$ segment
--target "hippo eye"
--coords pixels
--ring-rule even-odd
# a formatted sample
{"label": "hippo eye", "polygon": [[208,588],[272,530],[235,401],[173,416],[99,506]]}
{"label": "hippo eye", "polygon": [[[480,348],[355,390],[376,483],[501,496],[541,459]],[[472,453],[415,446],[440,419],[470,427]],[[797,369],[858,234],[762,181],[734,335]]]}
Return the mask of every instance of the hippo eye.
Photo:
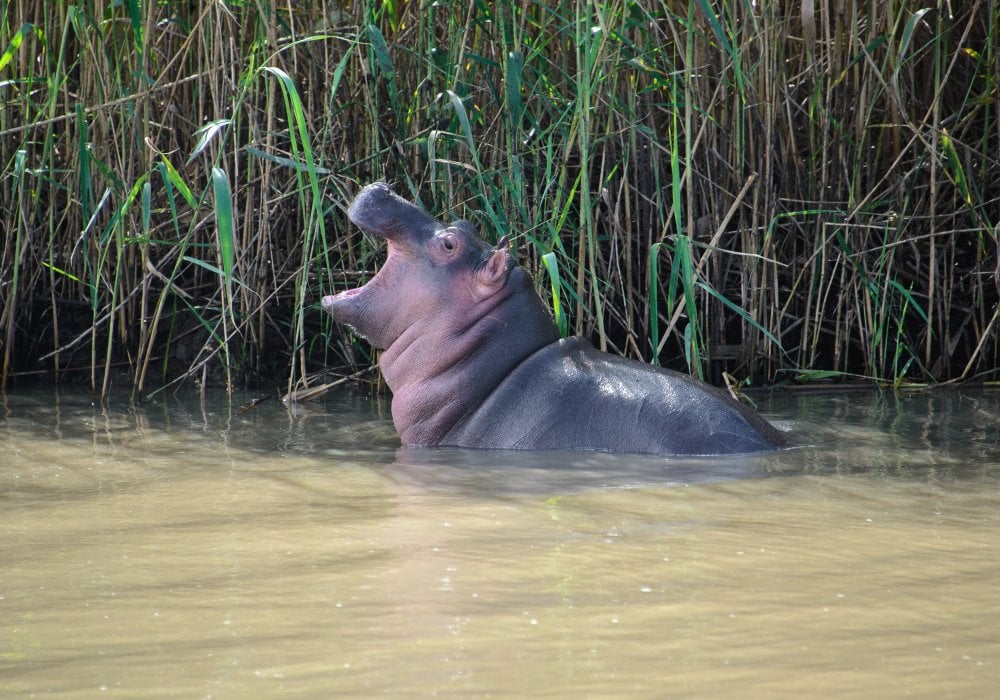
{"label": "hippo eye", "polygon": [[459,247],[459,242],[456,236],[450,232],[446,232],[439,236],[438,243],[440,250],[449,257],[457,251]]}

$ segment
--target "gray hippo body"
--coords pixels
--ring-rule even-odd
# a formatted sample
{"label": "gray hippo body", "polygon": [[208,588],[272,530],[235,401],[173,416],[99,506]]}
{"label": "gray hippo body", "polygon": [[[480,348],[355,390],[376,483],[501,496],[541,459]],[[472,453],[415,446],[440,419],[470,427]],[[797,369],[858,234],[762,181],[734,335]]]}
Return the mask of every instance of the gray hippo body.
{"label": "gray hippo body", "polygon": [[383,350],[379,365],[393,394],[392,417],[405,445],[438,445],[506,449],[581,449],[673,455],[743,454],[773,450],[786,444],[783,434],[745,406],[719,390],[689,376],[598,351],[581,337],[560,340],[550,315],[534,289],[530,276],[509,254],[504,241],[494,249],[481,240],[466,221],[443,226],[417,206],[396,196],[381,182],[366,187],[350,206],[349,217],[363,229],[388,240],[388,260],[365,286],[323,298],[323,309]]}
{"label": "gray hippo body", "polygon": [[784,443],[782,435],[754,412],[718,390],[684,374],[650,366],[599,351],[583,338],[575,337],[553,342],[529,356],[506,377],[478,408],[446,434],[441,443],[488,448],[543,449],[585,449],[645,453],[707,455],[762,452]]}

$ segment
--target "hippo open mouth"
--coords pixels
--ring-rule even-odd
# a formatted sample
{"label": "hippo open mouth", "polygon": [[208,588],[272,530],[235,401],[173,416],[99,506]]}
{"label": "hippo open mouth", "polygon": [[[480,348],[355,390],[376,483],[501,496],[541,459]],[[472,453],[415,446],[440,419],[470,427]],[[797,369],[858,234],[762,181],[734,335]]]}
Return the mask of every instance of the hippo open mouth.
{"label": "hippo open mouth", "polygon": [[[337,312],[338,306],[342,303],[362,294],[368,282],[360,287],[346,289],[335,294],[322,296],[321,305],[323,309],[337,320],[343,322],[347,320],[343,318]],[[377,271],[370,281],[374,280],[378,275]]]}
{"label": "hippo open mouth", "polygon": [[339,292],[335,294],[323,296],[321,302],[322,308],[337,317],[333,310],[339,303],[350,299],[364,293],[365,289],[370,285],[375,282],[379,275],[386,266],[394,252],[390,244],[389,250],[386,261],[379,268],[369,281],[359,287],[351,288]]}
{"label": "hippo open mouth", "polygon": [[377,316],[372,311],[380,296],[379,290],[387,287],[384,280],[396,266],[395,261],[400,255],[390,239],[386,260],[366,283],[358,287],[350,288],[331,295],[324,296],[321,301],[322,308],[335,320],[349,327],[359,336],[366,339],[377,347],[382,348],[386,344],[379,340],[375,332],[373,321]]}
{"label": "hippo open mouth", "polygon": [[348,218],[364,231],[387,241],[387,258],[367,284],[322,297],[321,307],[340,323],[346,324],[377,347],[383,348],[392,339],[385,336],[382,319],[392,316],[377,308],[395,295],[397,282],[392,281],[396,272],[405,266],[407,258],[412,257],[417,248],[443,227],[420,207],[396,195],[385,183],[377,182],[365,187],[357,196],[348,209]]}

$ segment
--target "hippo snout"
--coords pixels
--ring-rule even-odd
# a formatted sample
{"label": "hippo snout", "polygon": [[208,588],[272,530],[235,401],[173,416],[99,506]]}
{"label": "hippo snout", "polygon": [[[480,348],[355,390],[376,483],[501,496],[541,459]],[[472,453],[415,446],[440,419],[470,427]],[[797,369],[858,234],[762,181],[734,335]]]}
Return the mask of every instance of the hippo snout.
{"label": "hippo snout", "polygon": [[367,207],[378,206],[383,203],[390,200],[394,195],[388,186],[383,182],[375,182],[364,187],[351,204],[348,213],[353,217],[353,212],[362,210]]}
{"label": "hippo snout", "polygon": [[398,196],[383,182],[376,182],[368,185],[359,193],[348,209],[348,215],[351,221],[364,230],[374,235],[395,240],[421,241],[433,235],[440,226],[434,218],[418,206]]}

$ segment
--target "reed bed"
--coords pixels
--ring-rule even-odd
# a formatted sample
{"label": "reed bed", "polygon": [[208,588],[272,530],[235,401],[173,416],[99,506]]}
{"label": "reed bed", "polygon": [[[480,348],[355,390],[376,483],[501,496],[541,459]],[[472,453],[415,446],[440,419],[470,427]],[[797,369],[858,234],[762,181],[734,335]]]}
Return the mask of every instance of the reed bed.
{"label": "reed bed", "polygon": [[186,2],[0,1],[0,137],[3,250],[0,259],[0,384],[39,375],[142,396],[182,383],[279,383],[292,390],[345,375],[364,375],[374,358],[371,348],[325,318],[318,306],[321,295],[363,282],[380,263],[381,248],[346,222],[345,207],[361,185],[382,178],[438,216],[473,220],[489,241],[508,233],[564,332],[586,334],[601,348],[692,372],[719,384],[859,379],[895,386],[997,378],[1000,208],[1000,11],[988,0],[953,3],[709,0],[517,2]]}

